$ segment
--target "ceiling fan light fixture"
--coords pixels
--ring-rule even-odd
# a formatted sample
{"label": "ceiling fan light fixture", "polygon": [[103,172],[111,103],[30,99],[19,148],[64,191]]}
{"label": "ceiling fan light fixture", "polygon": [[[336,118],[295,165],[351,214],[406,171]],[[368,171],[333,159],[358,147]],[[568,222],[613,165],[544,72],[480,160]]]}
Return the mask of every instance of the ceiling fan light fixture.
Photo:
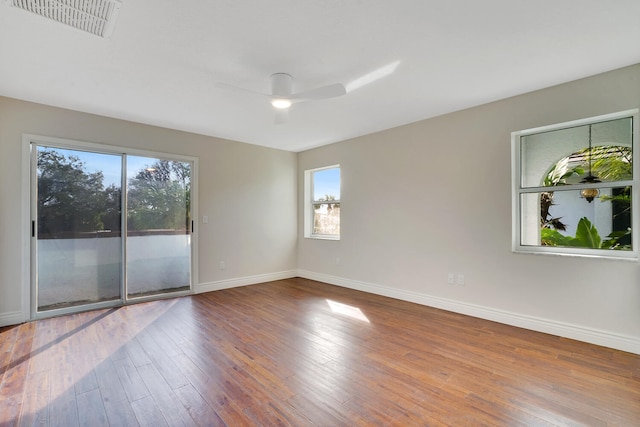
{"label": "ceiling fan light fixture", "polygon": [[278,109],[286,109],[290,107],[292,103],[291,100],[283,98],[275,98],[271,100],[271,102],[272,106]]}

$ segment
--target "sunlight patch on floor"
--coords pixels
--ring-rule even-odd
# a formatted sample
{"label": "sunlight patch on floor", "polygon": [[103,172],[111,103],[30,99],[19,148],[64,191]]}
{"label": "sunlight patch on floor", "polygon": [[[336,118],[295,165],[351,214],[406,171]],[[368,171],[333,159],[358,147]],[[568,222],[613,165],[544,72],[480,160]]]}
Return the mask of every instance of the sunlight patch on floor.
{"label": "sunlight patch on floor", "polygon": [[365,322],[370,323],[369,319],[365,316],[359,308],[327,299],[327,302],[329,306],[334,313],[345,315]]}

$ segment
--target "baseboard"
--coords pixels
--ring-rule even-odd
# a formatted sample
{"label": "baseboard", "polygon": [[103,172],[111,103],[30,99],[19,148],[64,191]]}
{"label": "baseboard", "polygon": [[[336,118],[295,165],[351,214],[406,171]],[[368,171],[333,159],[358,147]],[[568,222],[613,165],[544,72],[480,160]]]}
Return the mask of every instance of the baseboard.
{"label": "baseboard", "polygon": [[359,281],[303,270],[298,270],[298,276],[309,279],[406,301],[506,324],[527,329],[581,341],[633,353],[640,354],[640,339],[638,338],[561,322],[540,318],[492,308],[414,292],[407,291]]}
{"label": "baseboard", "polygon": [[15,325],[22,323],[26,321],[22,312],[18,311],[13,311],[15,312],[0,313],[0,327],[4,326]]}
{"label": "baseboard", "polygon": [[257,275],[238,278],[229,279],[218,281],[199,284],[194,286],[194,293],[199,293],[219,290],[255,284],[296,277],[298,275],[296,270],[289,270],[280,272]]}

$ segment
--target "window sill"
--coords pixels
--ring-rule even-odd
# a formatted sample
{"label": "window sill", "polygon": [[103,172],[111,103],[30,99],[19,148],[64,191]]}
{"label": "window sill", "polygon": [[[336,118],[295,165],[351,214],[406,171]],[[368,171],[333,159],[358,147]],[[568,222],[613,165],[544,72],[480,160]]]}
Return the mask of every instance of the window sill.
{"label": "window sill", "polygon": [[518,248],[513,249],[513,253],[534,255],[568,257],[604,259],[623,261],[632,261],[636,262],[639,261],[638,253],[631,251],[620,251],[598,250],[589,250],[588,252],[578,251],[573,251],[545,250],[538,247],[534,250]]}
{"label": "window sill", "polygon": [[328,235],[310,235],[304,237],[310,239],[323,240],[329,240],[338,241],[340,240],[340,236]]}

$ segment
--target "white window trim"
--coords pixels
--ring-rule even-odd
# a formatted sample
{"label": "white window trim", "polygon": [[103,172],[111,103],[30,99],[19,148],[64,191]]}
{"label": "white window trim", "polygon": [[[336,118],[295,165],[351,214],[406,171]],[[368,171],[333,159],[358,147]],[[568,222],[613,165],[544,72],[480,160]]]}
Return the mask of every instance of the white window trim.
{"label": "white window trim", "polygon": [[[637,261],[639,257],[639,234],[640,223],[637,219],[640,205],[640,165],[638,152],[640,148],[639,136],[640,132],[640,120],[639,109],[632,109],[619,112],[588,118],[514,132],[511,135],[512,193],[512,251],[518,253],[543,254],[566,256],[572,256]],[[543,191],[548,191],[548,187],[541,187],[527,188],[525,192],[521,187],[521,165],[520,138],[527,135],[613,120],[633,116],[632,154],[633,162],[633,181],[617,181],[622,185],[632,185],[632,235],[633,249],[629,251],[581,248],[537,246],[521,245],[521,233],[522,223],[520,197],[523,193]],[[578,190],[591,186],[587,184],[582,185],[571,185],[572,189]]]}
{"label": "white window trim", "polygon": [[[314,187],[313,178],[313,174],[319,171],[336,168],[340,169],[340,164],[311,169],[304,171],[304,237],[308,238],[324,240],[340,240],[340,235],[330,235],[313,233],[314,211],[313,204],[318,201],[313,200],[313,191]],[[342,182],[342,170],[340,170],[340,186]],[[340,204],[340,200],[334,200],[333,203]]]}

